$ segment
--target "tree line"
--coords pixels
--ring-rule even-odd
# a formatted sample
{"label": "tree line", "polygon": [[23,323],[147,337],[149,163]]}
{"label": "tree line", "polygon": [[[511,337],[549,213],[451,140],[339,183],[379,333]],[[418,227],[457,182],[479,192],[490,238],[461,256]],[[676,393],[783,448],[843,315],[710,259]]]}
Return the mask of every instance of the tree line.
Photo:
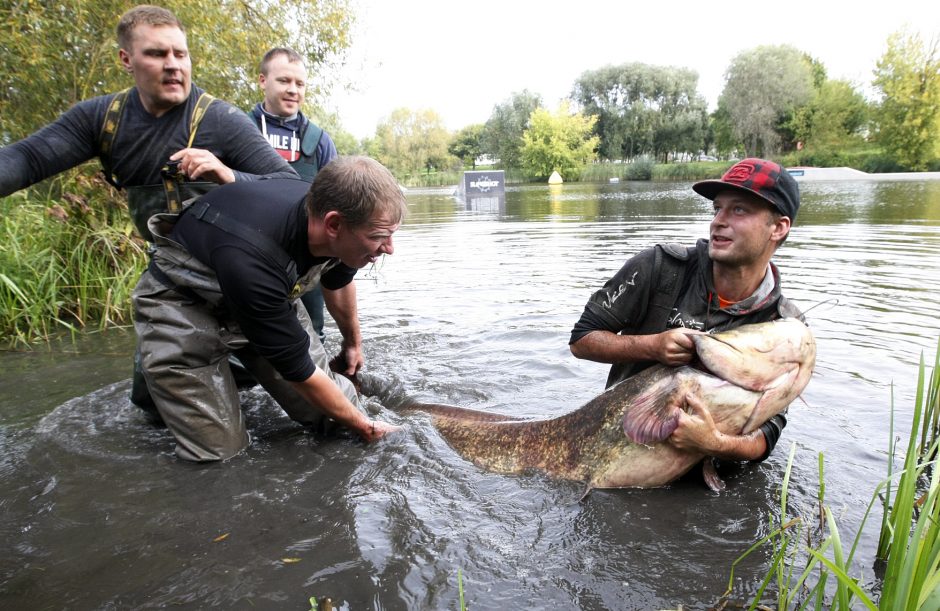
{"label": "tree line", "polygon": [[[877,99],[867,100],[856,83],[829,78],[822,62],[789,45],[761,46],[737,54],[725,72],[725,85],[715,110],[709,113],[703,96],[697,91],[698,74],[689,68],[628,63],[584,71],[573,85],[568,101],[555,111],[546,110],[539,95],[525,90],[494,106],[487,123],[466,127],[447,137],[440,118],[431,111],[422,111],[424,123],[436,125],[437,133],[398,129],[411,111],[399,108],[365,144],[366,150],[400,172],[411,173],[454,165],[456,157],[462,167],[473,167],[474,161],[484,156],[496,159],[503,168],[523,168],[536,178],[558,171],[567,179],[577,179],[578,168],[593,161],[627,162],[646,157],[661,163],[679,160],[752,156],[782,157],[810,165],[851,165],[867,171],[940,170],[940,52],[937,39],[926,42],[919,35],[901,31],[888,38],[885,51],[874,70],[871,85]],[[409,165],[397,158],[391,139],[400,148],[413,139],[426,151],[421,163]]]}
{"label": "tree line", "polygon": [[[524,90],[495,105],[487,122],[450,132],[434,110],[395,109],[377,126],[375,135],[360,142],[343,130],[340,117],[320,112],[315,103],[328,94],[331,84],[318,79],[308,97],[308,113],[331,133],[341,153],[366,153],[376,157],[399,176],[472,168],[478,159],[490,158],[504,168],[524,169],[531,177],[544,177],[556,170],[568,180],[577,179],[580,168],[593,162],[628,162],[640,159],[668,162],[703,157],[792,156],[813,165],[851,165],[846,152],[865,151],[869,170],[925,170],[940,167],[940,60],[939,42],[901,31],[889,37],[870,84],[877,98],[868,101],[857,84],[829,78],[821,62],[788,45],[762,46],[739,53],[725,71],[725,85],[715,110],[709,113],[695,71],[682,67],[627,63],[586,70],[572,85],[569,98],[557,108],[547,108],[539,94]],[[0,44],[8,59],[0,67],[0,145],[8,144],[40,128],[77,101],[126,88],[128,81],[117,60],[114,32],[117,16],[135,3],[122,0],[73,0],[55,3],[0,0]],[[176,13],[187,26],[196,82],[209,92],[247,110],[260,98],[256,88],[258,54],[273,46],[291,45],[305,57],[310,74],[322,74],[343,60],[351,44],[350,31],[355,18],[348,0],[223,0],[211,5],[168,0],[162,4]]]}

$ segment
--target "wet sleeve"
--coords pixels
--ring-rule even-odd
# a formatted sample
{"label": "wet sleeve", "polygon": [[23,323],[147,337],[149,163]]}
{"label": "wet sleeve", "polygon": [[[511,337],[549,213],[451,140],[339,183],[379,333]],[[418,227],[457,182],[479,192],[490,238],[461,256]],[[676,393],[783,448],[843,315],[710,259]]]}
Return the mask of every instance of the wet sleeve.
{"label": "wet sleeve", "polygon": [[654,259],[654,250],[648,249],[629,259],[614,276],[609,279],[604,286],[590,297],[580,318],[576,323],[571,333],[569,344],[573,344],[589,333],[598,330],[620,333],[639,327],[645,316],[649,301],[650,281]]}
{"label": "wet sleeve", "polygon": [[97,153],[97,143],[103,112],[100,119],[96,119],[99,107],[106,107],[105,98],[96,98],[75,105],[54,121],[22,140],[0,149],[0,196],[4,196],[34,184],[44,179],[76,166],[94,157]]}
{"label": "wet sleeve", "polygon": [[[194,144],[195,148],[208,148],[227,166],[233,170],[236,181],[250,181],[262,178],[298,178],[297,174],[286,161],[266,140],[253,121],[246,113],[223,101],[217,99],[209,108],[203,123],[212,116],[212,133],[203,133],[201,124]],[[215,141],[219,146],[198,146],[202,136],[209,138],[209,142]]]}
{"label": "wet sleeve", "polygon": [[760,462],[766,459],[770,454],[774,448],[787,423],[787,419],[785,413],[781,413],[774,416],[759,427],[765,438],[767,448],[763,456],[753,462]]}

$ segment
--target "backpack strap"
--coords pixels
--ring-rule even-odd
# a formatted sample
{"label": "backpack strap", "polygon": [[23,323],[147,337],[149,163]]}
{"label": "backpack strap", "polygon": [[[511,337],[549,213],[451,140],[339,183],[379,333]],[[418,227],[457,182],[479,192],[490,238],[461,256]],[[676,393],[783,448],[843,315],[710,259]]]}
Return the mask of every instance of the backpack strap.
{"label": "backpack strap", "polygon": [[643,324],[636,334],[646,334],[657,333],[665,330],[667,317],[675,305],[684,284],[687,267],[686,263],[691,255],[690,248],[677,244],[669,243],[656,245],[654,249],[654,260],[652,276],[652,282],[657,283],[651,290],[647,313]]}
{"label": "backpack strap", "polygon": [[781,295],[777,303],[777,310],[779,315],[783,318],[791,317],[799,319],[805,323],[805,316],[801,310],[796,305],[783,295]]}
{"label": "backpack strap", "polygon": [[315,158],[318,145],[324,129],[313,123],[308,121],[302,136],[301,147],[301,152],[304,156],[312,158],[315,163]]}
{"label": "backpack strap", "polygon": [[111,170],[113,145],[119,126],[126,98],[131,88],[127,88],[115,95],[108,107],[98,140],[99,150],[99,155],[105,180],[116,188],[121,188]]}

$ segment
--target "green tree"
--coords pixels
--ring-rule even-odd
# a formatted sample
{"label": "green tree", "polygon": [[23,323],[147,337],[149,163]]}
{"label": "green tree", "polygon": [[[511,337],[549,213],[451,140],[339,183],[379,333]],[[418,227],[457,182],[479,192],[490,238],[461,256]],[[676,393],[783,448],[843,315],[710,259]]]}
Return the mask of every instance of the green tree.
{"label": "green tree", "polygon": [[447,152],[451,137],[439,115],[431,110],[414,111],[406,108],[398,108],[393,111],[388,119],[381,122],[377,127],[375,137],[370,144],[369,153],[387,167],[401,180],[410,175],[435,169],[443,170],[453,166],[453,157]]}
{"label": "green tree", "polygon": [[863,133],[868,124],[869,106],[863,95],[850,82],[843,80],[827,80],[819,89],[815,98],[809,106],[809,127],[804,139],[806,147],[821,149],[834,149],[859,144],[863,139]]}
{"label": "green tree", "polygon": [[726,81],[721,97],[721,103],[727,109],[735,139],[744,143],[746,155],[769,156],[778,151],[783,143],[779,129],[799,106],[807,104],[813,97],[813,67],[804,54],[790,45],[776,46],[762,46],[740,53],[734,58],[725,75]]}
{"label": "green tree", "polygon": [[484,129],[484,124],[475,124],[463,128],[456,133],[448,149],[451,154],[460,159],[465,167],[469,165],[475,170],[476,159],[483,153],[482,146],[482,136]]}
{"label": "green tree", "polygon": [[902,31],[891,35],[887,42],[888,48],[877,64],[873,85],[880,91],[882,97],[878,114],[877,136],[886,153],[892,156],[903,166],[915,170],[926,170],[932,161],[940,157],[940,54],[936,37],[927,45],[918,34],[912,34]]}
{"label": "green tree", "polygon": [[[0,67],[0,146],[28,135],[80,100],[132,86],[132,79],[120,68],[114,31],[121,14],[138,3],[125,0],[73,0],[25,2],[2,0],[0,4],[0,47],[5,55]],[[324,67],[341,60],[350,44],[349,33],[353,18],[346,0],[222,0],[211,4],[169,0],[160,4],[175,13],[184,24],[193,61],[193,79],[201,88],[246,110],[261,98],[255,84],[261,54],[269,47],[289,45],[305,57],[309,73],[318,75]],[[329,88],[329,83],[318,82],[319,89],[307,93],[312,99]]]}
{"label": "green tree", "polygon": [[737,154],[744,149],[742,142],[735,134],[727,106],[723,99],[719,97],[717,108],[709,117],[709,131],[711,135],[712,143],[717,154],[723,157],[729,157]]}
{"label": "green tree", "polygon": [[704,99],[699,96],[699,103],[686,107],[671,103],[664,106],[660,116],[660,120],[654,131],[653,140],[654,154],[664,162],[668,162],[670,154],[693,154],[705,149],[706,127],[708,122],[708,118]]}
{"label": "green tree", "polygon": [[522,135],[529,126],[530,117],[534,110],[541,107],[542,103],[541,96],[524,89],[522,92],[515,93],[506,101],[495,106],[491,115],[485,124],[481,140],[483,152],[489,154],[498,160],[501,168],[520,168],[521,157]]}
{"label": "green tree", "polygon": [[776,127],[778,133],[785,142],[793,143],[795,148],[809,139],[814,109],[813,103],[818,96],[821,89],[828,79],[827,71],[822,63],[808,54],[803,53],[803,57],[810,69],[812,87],[809,99],[803,104],[795,106],[781,116]]}
{"label": "green tree", "polygon": [[800,143],[807,149],[818,150],[837,150],[858,145],[862,140],[862,133],[867,126],[868,116],[868,104],[864,97],[850,82],[842,80],[830,80],[822,63],[808,55],[804,55],[804,59],[810,67],[813,85],[811,98],[808,102],[792,109],[778,125],[778,131],[786,140],[795,144]]}
{"label": "green tree", "polygon": [[600,138],[591,135],[597,118],[576,113],[572,115],[568,103],[562,103],[556,113],[540,108],[531,113],[530,126],[523,134],[521,152],[522,167],[540,178],[547,178],[555,170],[565,179],[570,180],[580,175],[581,168],[595,158],[595,153]]}
{"label": "green tree", "polygon": [[704,130],[707,122],[706,105],[703,97],[697,93],[698,73],[689,69],[667,66],[656,66],[639,63],[628,63],[584,72],[575,83],[571,97],[580,105],[584,113],[598,117],[595,132],[600,138],[599,152],[601,157],[612,160],[629,159],[641,154],[653,153],[664,158],[671,152],[696,152],[704,147]]}

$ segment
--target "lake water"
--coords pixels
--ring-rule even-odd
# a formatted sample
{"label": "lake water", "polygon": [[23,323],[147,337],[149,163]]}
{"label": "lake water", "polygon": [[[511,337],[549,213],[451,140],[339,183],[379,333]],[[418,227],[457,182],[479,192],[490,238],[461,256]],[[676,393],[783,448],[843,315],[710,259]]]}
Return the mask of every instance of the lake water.
{"label": "lake water", "polygon": [[[148,425],[127,401],[133,332],[117,330],[27,352],[0,352],[0,533],[5,544],[0,560],[0,608],[112,609],[137,608],[309,609],[308,597],[329,598],[338,609],[457,609],[459,572],[470,609],[707,609],[721,600],[734,560],[772,528],[788,453],[796,445],[790,485],[790,513],[812,519],[818,487],[818,453],[825,455],[826,499],[841,525],[843,541],[853,537],[877,483],[886,475],[892,395],[897,415],[896,435],[907,437],[920,354],[932,362],[940,327],[940,180],[802,183],[804,203],[790,238],[776,256],[787,294],[807,312],[818,343],[818,368],[772,456],[764,463],[724,469],[727,490],[715,495],[695,472],[664,489],[595,491],[579,502],[583,486],[538,475],[506,476],[484,472],[454,454],[424,417],[388,409],[405,399],[454,404],[523,416],[553,416],[574,409],[602,391],[607,367],[574,359],[567,350],[568,335],[589,296],[632,254],[659,241],[690,243],[707,234],[711,204],[691,192],[689,183],[535,186],[510,189],[504,206],[458,203],[447,190],[408,192],[410,215],[396,237],[396,253],[357,278],[368,373],[377,398],[367,401],[380,417],[407,427],[378,445],[367,446],[350,437],[318,438],[293,425],[261,391],[243,394],[253,441],[247,452],[225,464],[193,465],[175,459],[168,431]],[[770,552],[762,549],[736,567],[731,600],[745,602],[766,573]],[[872,587],[879,512],[863,534],[856,570],[862,583]],[[337,332],[328,322],[328,351],[338,346]]]}

